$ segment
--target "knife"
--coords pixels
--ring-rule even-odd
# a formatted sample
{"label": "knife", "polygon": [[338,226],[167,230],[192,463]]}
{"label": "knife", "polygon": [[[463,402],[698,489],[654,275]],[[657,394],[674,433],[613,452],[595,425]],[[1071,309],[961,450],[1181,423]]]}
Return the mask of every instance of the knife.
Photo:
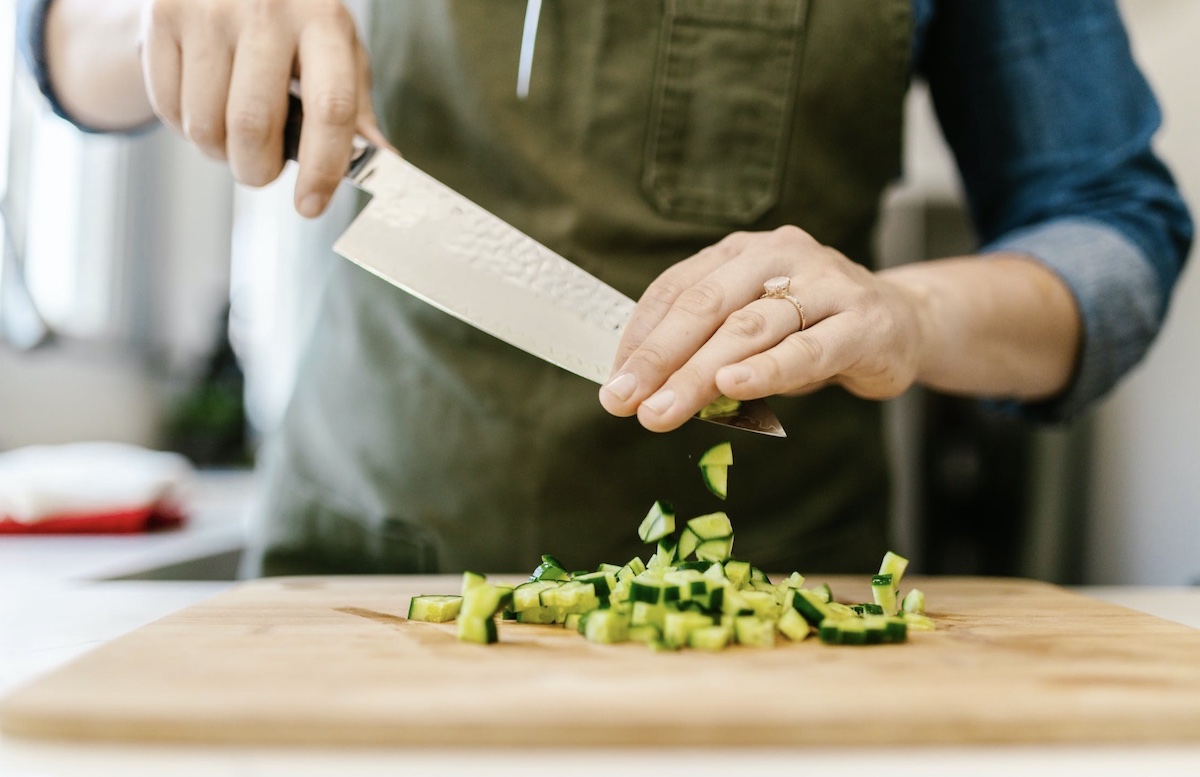
{"label": "knife", "polygon": [[[359,135],[345,179],[373,197],[333,246],[334,251],[397,287],[447,313],[522,350],[598,384],[606,381],[624,328],[635,305],[634,301],[430,176],[388,149],[380,148]],[[786,437],[783,427],[763,399],[732,403],[728,410],[711,405],[695,417],[718,424],[777,437]],[[286,159],[296,161],[303,114],[299,98],[293,93],[290,98],[284,145]]]}

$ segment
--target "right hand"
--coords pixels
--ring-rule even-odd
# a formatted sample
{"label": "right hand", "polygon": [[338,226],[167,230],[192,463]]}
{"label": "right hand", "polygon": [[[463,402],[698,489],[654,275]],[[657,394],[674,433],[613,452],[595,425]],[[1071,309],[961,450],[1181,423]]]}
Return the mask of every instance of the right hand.
{"label": "right hand", "polygon": [[340,0],[147,0],[142,19],[141,52],[144,80],[152,108],[161,119],[212,157],[227,160],[237,181],[252,186],[263,186],[276,179],[284,167],[283,140],[291,78],[299,78],[305,116],[299,148],[295,206],[302,215],[313,218],[323,212],[348,166],[355,132],[380,146],[391,147],[378,128],[371,101],[369,61],[351,16]]}

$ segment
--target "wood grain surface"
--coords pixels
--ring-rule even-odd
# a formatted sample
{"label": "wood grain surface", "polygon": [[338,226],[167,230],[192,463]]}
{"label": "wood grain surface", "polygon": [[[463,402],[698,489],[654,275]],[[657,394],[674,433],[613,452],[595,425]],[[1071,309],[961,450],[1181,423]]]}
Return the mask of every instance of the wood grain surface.
{"label": "wood grain surface", "polygon": [[[767,745],[1200,741],[1200,631],[1091,599],[1051,585],[1026,580],[958,578],[904,580],[925,589],[938,632],[912,634],[906,644],[857,647],[781,642],[773,649],[734,647],[722,653],[656,653],[639,644],[595,645],[560,627],[501,623],[498,645],[484,646],[456,642],[453,624],[410,623],[403,617],[412,594],[456,592],[457,577],[361,578],[286,578],[251,582],[131,633],[20,689],[0,705],[0,728],[10,735],[52,738],[247,743],[566,746]],[[868,578],[808,577],[811,584],[827,580],[841,601],[869,600]]]}

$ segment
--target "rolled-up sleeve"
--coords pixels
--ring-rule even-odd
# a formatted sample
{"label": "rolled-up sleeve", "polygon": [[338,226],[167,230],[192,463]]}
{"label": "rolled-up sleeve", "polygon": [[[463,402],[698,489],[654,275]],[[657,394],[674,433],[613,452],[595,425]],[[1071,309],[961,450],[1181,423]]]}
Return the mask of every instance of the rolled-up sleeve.
{"label": "rolled-up sleeve", "polygon": [[1169,172],[1153,152],[1150,141],[1162,122],[1157,102],[1134,61],[1120,16],[1112,0],[1057,0],[1053,3],[1030,3],[1025,0],[976,0],[936,3],[919,64],[929,84],[944,133],[958,161],[968,202],[984,253],[1005,251],[1027,254],[1055,271],[1071,289],[1081,314],[1084,338],[1073,380],[1063,395],[1038,403],[1001,402],[1002,406],[1039,421],[1070,418],[1113,387],[1144,355],[1158,332],[1192,242],[1192,219]]}

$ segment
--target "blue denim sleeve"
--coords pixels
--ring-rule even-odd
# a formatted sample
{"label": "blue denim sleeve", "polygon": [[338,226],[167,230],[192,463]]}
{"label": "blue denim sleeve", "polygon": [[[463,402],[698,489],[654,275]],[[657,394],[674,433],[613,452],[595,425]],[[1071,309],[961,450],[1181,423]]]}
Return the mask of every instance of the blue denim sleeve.
{"label": "blue denim sleeve", "polygon": [[[46,14],[53,0],[17,0],[17,44],[23,60],[54,114],[67,121],[83,132],[92,133],[111,133],[111,131],[88,126],[69,114],[58,99],[49,80],[45,47],[45,28]],[[123,132],[131,134],[158,126],[155,120]]]}
{"label": "blue denim sleeve", "polygon": [[1051,421],[1072,417],[1107,391],[1142,358],[1160,328],[1173,289],[1192,243],[1192,220],[1170,174],[1151,149],[1151,139],[1162,121],[1157,104],[1134,59],[1114,0],[1056,0],[1052,3],[1023,0],[973,0],[935,3],[922,39],[917,68],[927,79],[943,131],[957,159],[974,224],[983,244],[982,252],[1015,251],[1035,257],[1061,276],[1074,294],[1083,319],[1084,341],[1071,385],[1061,396],[1039,403],[1001,402],[1003,408],[1033,419]]}

